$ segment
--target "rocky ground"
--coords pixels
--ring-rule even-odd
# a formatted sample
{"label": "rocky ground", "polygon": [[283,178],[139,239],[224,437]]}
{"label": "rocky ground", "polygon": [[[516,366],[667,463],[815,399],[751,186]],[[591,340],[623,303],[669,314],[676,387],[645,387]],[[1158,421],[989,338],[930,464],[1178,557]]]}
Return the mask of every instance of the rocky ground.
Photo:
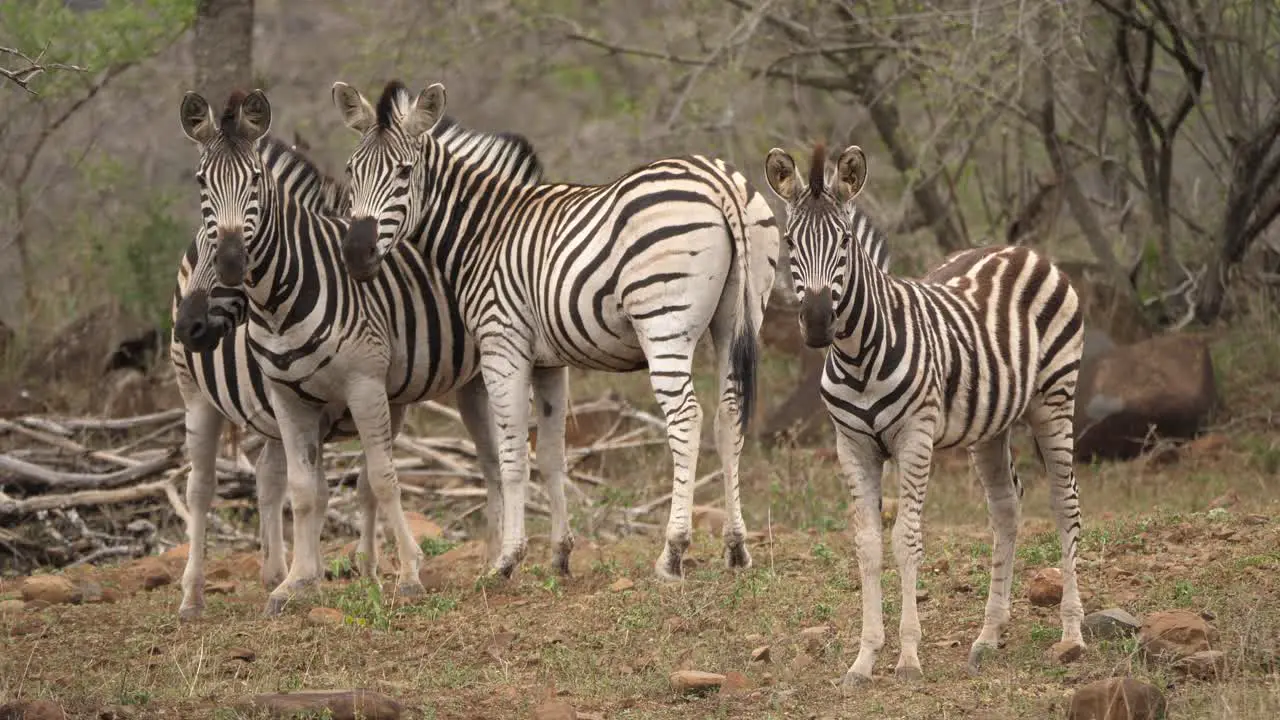
{"label": "rocky ground", "polygon": [[[27,718],[266,717],[269,709],[311,708],[311,717],[362,717],[491,718],[566,718],[1105,717],[1097,708],[1127,701],[1126,719],[1167,707],[1168,717],[1272,718],[1280,708],[1280,527],[1272,500],[1236,489],[1193,511],[1168,508],[1112,514],[1089,502],[1080,568],[1090,645],[1082,658],[1057,657],[1058,545],[1049,521],[1033,513],[1022,525],[1014,608],[1007,644],[979,678],[966,674],[964,659],[981,621],[991,546],[985,526],[935,518],[951,504],[943,487],[928,529],[927,565],[918,590],[925,638],[921,653],[927,680],[908,686],[893,679],[897,630],[896,576],[885,573],[888,640],[871,687],[843,697],[836,683],[856,653],[859,622],[858,578],[848,531],[761,526],[751,542],[756,567],[735,576],[721,566],[714,537],[720,511],[704,508],[682,586],[661,584],[649,570],[660,545],[657,536],[637,535],[606,543],[580,538],[569,580],[548,574],[546,541],[536,537],[523,570],[507,586],[478,583],[482,550],[476,542],[451,543],[427,517],[416,518],[415,527],[430,559],[422,569],[429,596],[410,605],[388,596],[368,580],[352,579],[339,541],[328,549],[332,579],[273,621],[259,616],[265,599],[255,554],[225,554],[209,565],[208,606],[200,623],[179,624],[176,613],[185,547],[114,567],[85,568],[0,582],[0,700],[33,703]],[[1033,484],[1027,505],[1043,505]]]}

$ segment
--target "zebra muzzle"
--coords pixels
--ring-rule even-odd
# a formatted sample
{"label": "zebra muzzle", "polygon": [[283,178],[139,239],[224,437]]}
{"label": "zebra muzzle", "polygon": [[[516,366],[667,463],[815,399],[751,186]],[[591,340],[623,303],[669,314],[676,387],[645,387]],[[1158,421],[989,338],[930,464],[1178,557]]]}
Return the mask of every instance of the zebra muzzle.
{"label": "zebra muzzle", "polygon": [[243,232],[238,230],[221,230],[220,238],[214,258],[218,282],[224,285],[235,287],[243,284],[246,272],[247,260],[247,254],[245,246]]}
{"label": "zebra muzzle", "polygon": [[828,346],[834,341],[834,310],[830,288],[824,288],[818,293],[807,292],[801,302],[799,314],[800,325],[805,344],[811,348],[823,348]]}
{"label": "zebra muzzle", "polygon": [[196,290],[184,298],[179,305],[174,327],[175,337],[190,351],[200,353],[209,351],[216,347],[223,334],[214,327],[220,323],[212,322],[209,316],[209,308],[207,292],[203,290]]}
{"label": "zebra muzzle", "polygon": [[376,276],[378,268],[377,248],[377,223],[373,217],[362,217],[351,223],[344,239],[342,248],[344,261],[351,275],[361,281],[369,280]]}

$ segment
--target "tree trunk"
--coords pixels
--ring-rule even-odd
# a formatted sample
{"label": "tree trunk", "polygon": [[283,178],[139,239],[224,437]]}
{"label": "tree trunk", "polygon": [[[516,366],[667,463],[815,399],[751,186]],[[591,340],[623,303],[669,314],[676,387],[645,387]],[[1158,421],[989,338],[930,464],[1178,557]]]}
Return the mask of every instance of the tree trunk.
{"label": "tree trunk", "polygon": [[231,92],[237,89],[248,91],[253,89],[253,59],[254,0],[199,0],[195,25],[194,59],[195,63],[195,90],[201,94],[218,113]]}

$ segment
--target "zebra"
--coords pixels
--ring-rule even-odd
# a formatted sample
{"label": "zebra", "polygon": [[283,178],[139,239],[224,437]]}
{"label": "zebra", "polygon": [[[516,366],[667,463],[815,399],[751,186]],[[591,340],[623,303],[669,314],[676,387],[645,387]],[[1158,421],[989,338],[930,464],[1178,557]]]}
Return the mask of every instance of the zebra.
{"label": "zebra", "polygon": [[[444,114],[446,89],[438,83],[413,96],[398,79],[386,84],[375,108],[357,89],[336,82],[332,97],[346,125],[362,137],[348,164],[353,220],[344,242],[343,258],[352,277],[363,281],[378,277],[381,260],[398,247],[415,246],[453,282],[461,314],[480,347],[482,371],[498,431],[504,505],[501,554],[490,568],[491,574],[508,578],[526,553],[523,496],[529,471],[526,435],[529,385],[545,391],[536,417],[563,424],[565,399],[561,379],[569,366],[616,373],[648,369],[653,391],[665,414],[674,469],[672,500],[665,545],[654,566],[659,579],[682,579],[682,557],[691,541],[691,506],[703,413],[692,388],[692,359],[697,342],[709,329],[717,356],[720,398],[715,425],[728,517],[724,531],[726,565],[733,569],[751,566],[739,496],[738,462],[753,407],[759,327],[773,282],[780,242],[776,219],[765,198],[729,163],[695,154],[647,163],[605,184],[521,183],[468,169],[428,132]],[[563,555],[573,544],[571,529],[552,525],[552,545]]]}
{"label": "zebra", "polygon": [[[186,412],[186,449],[191,468],[187,484],[187,501],[191,514],[187,529],[189,550],[183,575],[179,619],[186,621],[198,619],[203,609],[204,567],[207,519],[214,493],[217,444],[225,419],[257,433],[265,440],[254,467],[263,558],[260,579],[269,590],[283,581],[286,568],[282,518],[285,488],[283,447],[258,364],[245,345],[244,323],[248,314],[248,299],[242,289],[217,286],[188,292],[191,275],[198,264],[203,228],[197,230],[180,263],[171,308],[170,359]],[[327,175],[275,138],[264,136],[256,143],[264,168],[283,192],[294,195],[300,205],[329,214],[344,214],[349,206],[345,183]],[[372,528],[362,530],[359,548],[373,557]],[[363,488],[367,479],[362,468],[357,485]],[[183,315],[178,312],[184,297],[189,299]],[[345,435],[354,434],[348,419]],[[372,517],[372,508],[366,505],[365,517]],[[335,425],[330,435],[341,434]]]}
{"label": "zebra", "polygon": [[[243,289],[250,307],[244,345],[257,361],[284,445],[289,489],[295,516],[293,561],[285,578],[270,594],[264,613],[277,616],[292,596],[315,582],[320,576],[318,509],[319,455],[327,428],[347,417],[362,441],[369,491],[395,538],[399,563],[398,590],[405,597],[423,593],[418,573],[422,553],[411,536],[402,511],[390,447],[408,404],[456,389],[463,418],[475,442],[488,478],[497,470],[484,384],[479,375],[478,351],[446,296],[446,283],[409,247],[398,253],[378,283],[358,284],[336,271],[347,220],[315,212],[269,182],[260,182],[264,167],[253,146],[269,129],[272,110],[262,90],[233,92],[220,119],[201,95],[188,91],[180,105],[182,131],[201,149],[197,172],[205,234],[184,305],[194,298],[190,291],[218,285]],[[490,484],[490,509],[496,513],[497,484]]]}
{"label": "zebra", "polygon": [[825,147],[815,145],[807,183],[797,174],[795,161],[784,149],[770,149],[764,162],[767,184],[787,206],[785,229],[795,293],[800,297],[799,323],[808,346],[828,348],[821,391],[837,434],[837,455],[855,504],[853,521],[862,592],[861,650],[841,682],[847,690],[868,681],[884,638],[881,585],[882,543],[880,512],[882,461],[892,456],[897,466],[901,501],[891,537],[903,593],[897,678],[910,682],[923,678],[918,652],[921,633],[916,604],[916,584],[923,551],[921,516],[934,449],[965,446],[986,491],[994,540],[990,590],[982,629],[969,652],[968,669],[978,673],[986,653],[995,651],[1008,617],[1021,487],[1010,453],[1010,432],[1015,421],[1026,420],[1052,483],[1050,498],[1060,536],[1064,590],[1061,612],[1063,646],[1085,650],[1081,629],[1083,614],[1075,569],[1081,514],[1072,460],[1074,395],[1083,342],[1083,323],[1078,298],[1066,275],[1048,260],[1025,247],[986,247],[955,252],[920,280],[899,279],[884,272],[852,238],[858,235],[846,210],[867,181],[867,158],[857,145],[846,147],[837,159],[834,182],[827,182]]}

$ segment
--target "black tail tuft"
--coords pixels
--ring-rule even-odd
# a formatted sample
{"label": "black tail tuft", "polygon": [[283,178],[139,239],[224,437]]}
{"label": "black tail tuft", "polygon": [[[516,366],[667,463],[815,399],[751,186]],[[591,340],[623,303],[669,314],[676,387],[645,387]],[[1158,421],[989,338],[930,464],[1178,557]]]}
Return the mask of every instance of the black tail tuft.
{"label": "black tail tuft", "polygon": [[739,399],[740,429],[745,437],[754,413],[756,389],[756,380],[758,361],[758,350],[756,333],[749,316],[744,319],[741,333],[734,339],[731,350],[731,361],[733,373],[736,379]]}

